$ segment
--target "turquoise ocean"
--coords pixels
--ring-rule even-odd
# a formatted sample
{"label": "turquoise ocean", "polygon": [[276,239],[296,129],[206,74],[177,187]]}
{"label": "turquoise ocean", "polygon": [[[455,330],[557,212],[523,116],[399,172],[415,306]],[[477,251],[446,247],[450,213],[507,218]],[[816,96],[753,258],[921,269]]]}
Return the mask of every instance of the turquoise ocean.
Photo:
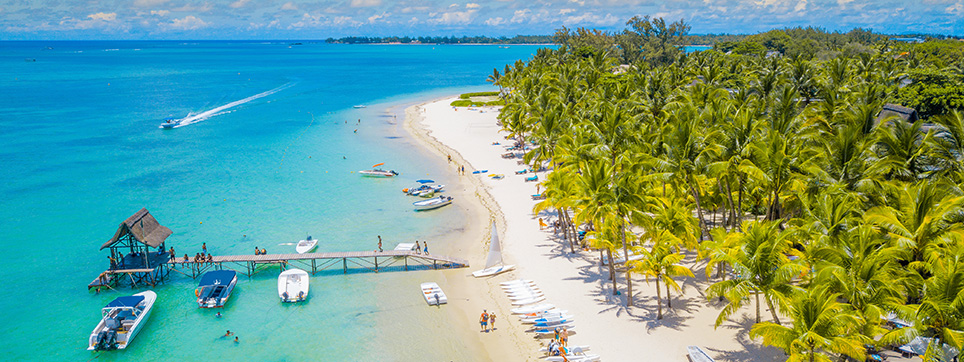
{"label": "turquoise ocean", "polygon": [[[405,107],[417,102],[466,91],[494,90],[485,80],[492,70],[532,56],[539,46],[332,45],[308,42],[0,42],[0,279],[5,290],[0,296],[0,346],[5,360],[136,361],[172,360],[343,361],[473,360],[441,315],[425,305],[417,289],[418,282],[432,280],[436,271],[323,273],[312,277],[309,302],[282,306],[276,295],[277,267],[266,268],[251,277],[239,275],[238,286],[219,319],[215,310],[198,309],[193,297],[196,281],[175,273],[153,290],[159,294],[151,318],[126,351],[86,352],[87,337],[100,318],[100,309],[115,297],[144,290],[125,287],[117,291],[89,292],[85,286],[108,266],[108,250],[99,250],[123,220],[144,206],[174,233],[166,241],[179,255],[199,253],[203,242],[214,255],[249,254],[257,246],[271,253],[293,252],[293,243],[309,235],[321,240],[318,251],[373,250],[380,234],[386,249],[417,239],[434,241],[463,228],[467,212],[457,207],[417,214],[400,190],[425,177],[452,184],[459,178],[443,160],[421,149],[402,128]],[[379,162],[402,173],[396,180],[361,179],[356,172]],[[170,131],[157,128],[166,117],[182,118],[193,114],[198,121]],[[431,251],[465,257],[455,248],[432,243]],[[241,344],[220,337],[227,329],[238,334]]]}

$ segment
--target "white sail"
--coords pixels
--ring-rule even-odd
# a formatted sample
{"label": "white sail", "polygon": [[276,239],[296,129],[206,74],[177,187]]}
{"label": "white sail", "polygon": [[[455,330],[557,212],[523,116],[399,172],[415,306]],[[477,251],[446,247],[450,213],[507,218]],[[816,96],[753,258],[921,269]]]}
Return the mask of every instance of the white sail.
{"label": "white sail", "polygon": [[493,222],[492,225],[490,247],[489,253],[485,265],[485,269],[491,268],[495,266],[504,264],[502,257],[500,241],[498,237],[498,231],[496,227],[495,222]]}

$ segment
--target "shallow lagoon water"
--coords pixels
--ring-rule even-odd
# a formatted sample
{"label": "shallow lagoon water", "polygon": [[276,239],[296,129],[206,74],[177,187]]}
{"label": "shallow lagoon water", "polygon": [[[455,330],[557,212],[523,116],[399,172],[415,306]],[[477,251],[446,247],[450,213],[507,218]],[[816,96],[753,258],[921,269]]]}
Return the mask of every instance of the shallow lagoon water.
{"label": "shallow lagoon water", "polygon": [[[98,250],[113,234],[119,223],[144,206],[175,233],[166,241],[180,255],[198,253],[203,241],[214,255],[249,254],[256,245],[271,253],[294,251],[293,243],[309,234],[320,240],[319,251],[372,250],[380,234],[387,250],[399,242],[433,240],[460,228],[466,215],[457,207],[416,214],[401,189],[426,176],[443,183],[458,181],[449,167],[417,147],[401,128],[404,105],[456,92],[494,89],[484,81],[493,69],[532,56],[538,46],[331,45],[311,43],[290,46],[285,42],[4,42],[0,62],[0,185],[0,248],[7,259],[0,269],[7,290],[0,298],[5,321],[0,328],[0,343],[10,360],[87,360],[98,355],[85,350],[86,339],[99,318],[99,309],[114,297],[137,292],[129,288],[97,294],[86,291],[86,284],[107,267],[107,251]],[[433,271],[370,273],[325,272],[311,278],[310,301],[301,305],[281,305],[276,294],[277,268],[266,268],[251,278],[241,276],[236,290],[219,320],[214,311],[197,309],[193,299],[196,282],[176,273],[155,289],[159,297],[150,320],[126,351],[100,353],[97,360],[337,360],[474,360],[447,329],[445,316],[426,307],[417,290],[418,282],[445,276]],[[193,124],[168,131],[157,128],[164,118],[204,113],[266,92],[270,93],[220,110]],[[362,179],[355,172],[380,162],[403,173],[396,180]],[[238,334],[241,344],[220,338],[228,328]],[[433,253],[459,252],[432,242]]]}

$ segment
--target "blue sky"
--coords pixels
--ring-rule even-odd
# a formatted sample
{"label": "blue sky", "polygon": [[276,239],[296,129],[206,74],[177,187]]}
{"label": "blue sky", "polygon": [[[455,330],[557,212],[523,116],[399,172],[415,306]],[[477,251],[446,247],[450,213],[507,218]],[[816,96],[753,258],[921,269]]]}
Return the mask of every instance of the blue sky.
{"label": "blue sky", "polygon": [[692,25],[692,33],[749,33],[790,26],[816,26],[831,30],[847,30],[860,27],[891,33],[919,32],[964,35],[964,0],[926,0],[906,1],[884,0],[600,0],[525,1],[505,0],[399,0],[14,0],[0,0],[0,40],[32,39],[314,39],[352,35],[377,36],[392,35],[483,35],[550,34],[562,26],[622,30],[626,20],[635,15],[649,15],[670,20],[684,19]]}

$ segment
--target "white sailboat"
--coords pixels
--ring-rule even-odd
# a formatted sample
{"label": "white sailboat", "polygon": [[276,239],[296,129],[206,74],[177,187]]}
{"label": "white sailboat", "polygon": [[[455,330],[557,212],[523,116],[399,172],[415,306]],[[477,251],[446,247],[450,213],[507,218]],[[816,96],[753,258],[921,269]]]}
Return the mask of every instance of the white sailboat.
{"label": "white sailboat", "polygon": [[490,249],[484,269],[473,272],[473,276],[478,278],[496,275],[510,270],[514,269],[514,265],[505,265],[502,257],[500,241],[498,237],[498,232],[494,221],[493,223],[491,233]]}

